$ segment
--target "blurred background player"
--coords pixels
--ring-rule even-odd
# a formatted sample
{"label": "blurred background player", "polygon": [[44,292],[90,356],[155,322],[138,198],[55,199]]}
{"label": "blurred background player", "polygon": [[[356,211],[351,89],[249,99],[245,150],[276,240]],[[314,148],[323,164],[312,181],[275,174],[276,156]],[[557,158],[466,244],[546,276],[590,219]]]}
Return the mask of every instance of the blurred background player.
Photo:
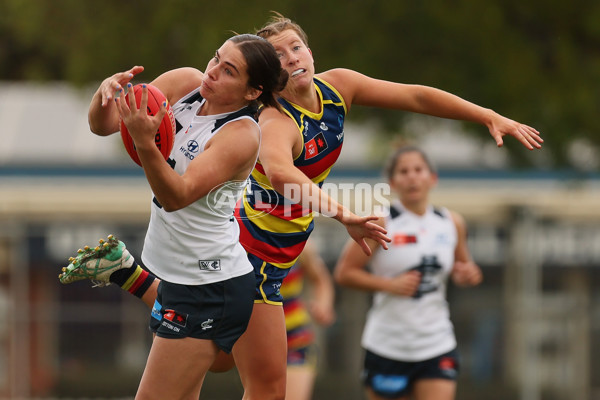
{"label": "blurred background player", "polygon": [[319,361],[319,352],[316,334],[312,321],[323,327],[331,325],[335,319],[334,301],[335,297],[335,291],[331,276],[324,262],[313,245],[309,241],[297,261],[283,281],[281,289],[286,326],[288,351],[287,356],[287,371],[286,400],[311,400]]}
{"label": "blurred background player", "polygon": [[429,195],[437,180],[435,169],[425,154],[418,147],[406,146],[393,152],[385,172],[395,197],[391,204],[388,216],[377,221],[388,230],[392,242],[387,251],[380,251],[377,243],[368,241],[374,256],[367,256],[355,242],[348,242],[335,268],[335,279],[341,285],[374,293],[373,303],[368,313],[362,337],[362,346],[365,350],[363,378],[369,400],[391,399],[402,400],[454,400],[459,363],[457,345],[446,299],[446,283],[448,276],[458,286],[474,286],[482,281],[481,269],[472,261],[467,245],[466,225],[461,216],[444,208],[435,207],[429,203]]}

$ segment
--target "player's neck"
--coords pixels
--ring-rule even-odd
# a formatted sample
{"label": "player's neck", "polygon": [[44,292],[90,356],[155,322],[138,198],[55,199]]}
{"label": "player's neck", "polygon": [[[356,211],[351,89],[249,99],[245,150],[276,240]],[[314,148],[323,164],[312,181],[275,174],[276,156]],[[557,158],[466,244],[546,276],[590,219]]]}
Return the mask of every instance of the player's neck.
{"label": "player's neck", "polygon": [[413,213],[414,214],[421,216],[425,215],[429,206],[429,205],[428,201],[424,200],[426,201],[408,202],[402,201],[402,205],[403,205],[405,209]]}
{"label": "player's neck", "polygon": [[311,87],[301,91],[292,89],[287,90],[282,93],[283,98],[290,102],[318,115],[321,111],[321,102],[319,98],[318,94],[315,88],[312,85]]}

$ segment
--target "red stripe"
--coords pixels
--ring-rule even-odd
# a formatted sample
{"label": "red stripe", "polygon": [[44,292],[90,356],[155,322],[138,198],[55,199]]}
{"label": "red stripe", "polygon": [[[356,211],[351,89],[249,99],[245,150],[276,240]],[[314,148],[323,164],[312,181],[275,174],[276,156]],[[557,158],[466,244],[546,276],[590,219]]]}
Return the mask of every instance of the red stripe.
{"label": "red stripe", "polygon": [[247,229],[240,227],[240,242],[246,251],[269,263],[285,263],[290,262],[297,258],[304,248],[306,242],[304,241],[292,246],[284,248],[275,247],[255,239]]}
{"label": "red stripe", "polygon": [[258,161],[255,165],[255,169],[263,175],[266,175],[263,167]]}
{"label": "red stripe", "polygon": [[290,314],[297,310],[302,310],[304,309],[303,305],[299,300],[295,298],[296,299],[285,299],[283,307],[285,315],[286,314]]}
{"label": "red stripe", "polygon": [[288,335],[288,347],[293,348],[304,347],[312,343],[314,339],[314,334],[310,331],[306,330],[296,335]]}
{"label": "red stripe", "polygon": [[139,288],[149,275],[147,271],[143,270],[139,277],[138,278],[130,288],[128,291],[129,292],[133,294],[135,293],[138,288]]}
{"label": "red stripe", "polygon": [[283,205],[279,205],[272,208],[272,211],[268,211],[269,214],[280,219],[290,221],[302,217],[309,215],[312,211],[310,209],[302,207],[302,204],[287,204]]}
{"label": "red stripe", "polygon": [[334,164],[338,157],[341,151],[341,146],[338,146],[337,148],[322,159],[315,163],[307,165],[296,165],[301,171],[311,179],[317,177]]}

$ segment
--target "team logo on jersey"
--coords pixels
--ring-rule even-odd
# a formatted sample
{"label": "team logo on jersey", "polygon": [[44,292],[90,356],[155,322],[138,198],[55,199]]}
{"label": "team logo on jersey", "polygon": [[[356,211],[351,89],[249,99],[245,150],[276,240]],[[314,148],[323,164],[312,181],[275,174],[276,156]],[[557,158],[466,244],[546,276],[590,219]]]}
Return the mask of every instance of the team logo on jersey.
{"label": "team logo on jersey", "polygon": [[185,327],[187,323],[188,314],[180,313],[172,309],[165,309],[163,316],[164,319],[169,321],[174,324],[183,327]]}
{"label": "team logo on jersey", "polygon": [[220,271],[221,269],[220,263],[220,259],[216,259],[218,260],[198,260],[198,262],[200,270],[207,271]]}
{"label": "team logo on jersey", "polygon": [[305,159],[309,159],[314,157],[326,150],[328,148],[327,143],[324,136],[322,132],[320,132],[309,141],[305,143]]}
{"label": "team logo on jersey", "polygon": [[195,154],[199,151],[199,146],[198,142],[192,139],[187,142],[186,146],[181,146],[179,150],[180,152],[184,154],[186,158],[192,160],[195,158]]}
{"label": "team logo on jersey", "polygon": [[417,239],[416,235],[403,233],[398,233],[393,236],[393,245],[396,246],[400,246],[408,244],[415,244],[417,243]]}

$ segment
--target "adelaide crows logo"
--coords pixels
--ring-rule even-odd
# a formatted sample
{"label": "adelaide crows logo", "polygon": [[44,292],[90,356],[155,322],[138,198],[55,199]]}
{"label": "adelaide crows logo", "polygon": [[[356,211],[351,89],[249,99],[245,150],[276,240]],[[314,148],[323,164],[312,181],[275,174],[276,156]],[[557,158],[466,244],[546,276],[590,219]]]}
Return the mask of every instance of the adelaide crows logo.
{"label": "adelaide crows logo", "polygon": [[326,150],[328,148],[327,143],[324,136],[322,132],[317,133],[311,140],[305,143],[305,159],[309,159],[314,157]]}

